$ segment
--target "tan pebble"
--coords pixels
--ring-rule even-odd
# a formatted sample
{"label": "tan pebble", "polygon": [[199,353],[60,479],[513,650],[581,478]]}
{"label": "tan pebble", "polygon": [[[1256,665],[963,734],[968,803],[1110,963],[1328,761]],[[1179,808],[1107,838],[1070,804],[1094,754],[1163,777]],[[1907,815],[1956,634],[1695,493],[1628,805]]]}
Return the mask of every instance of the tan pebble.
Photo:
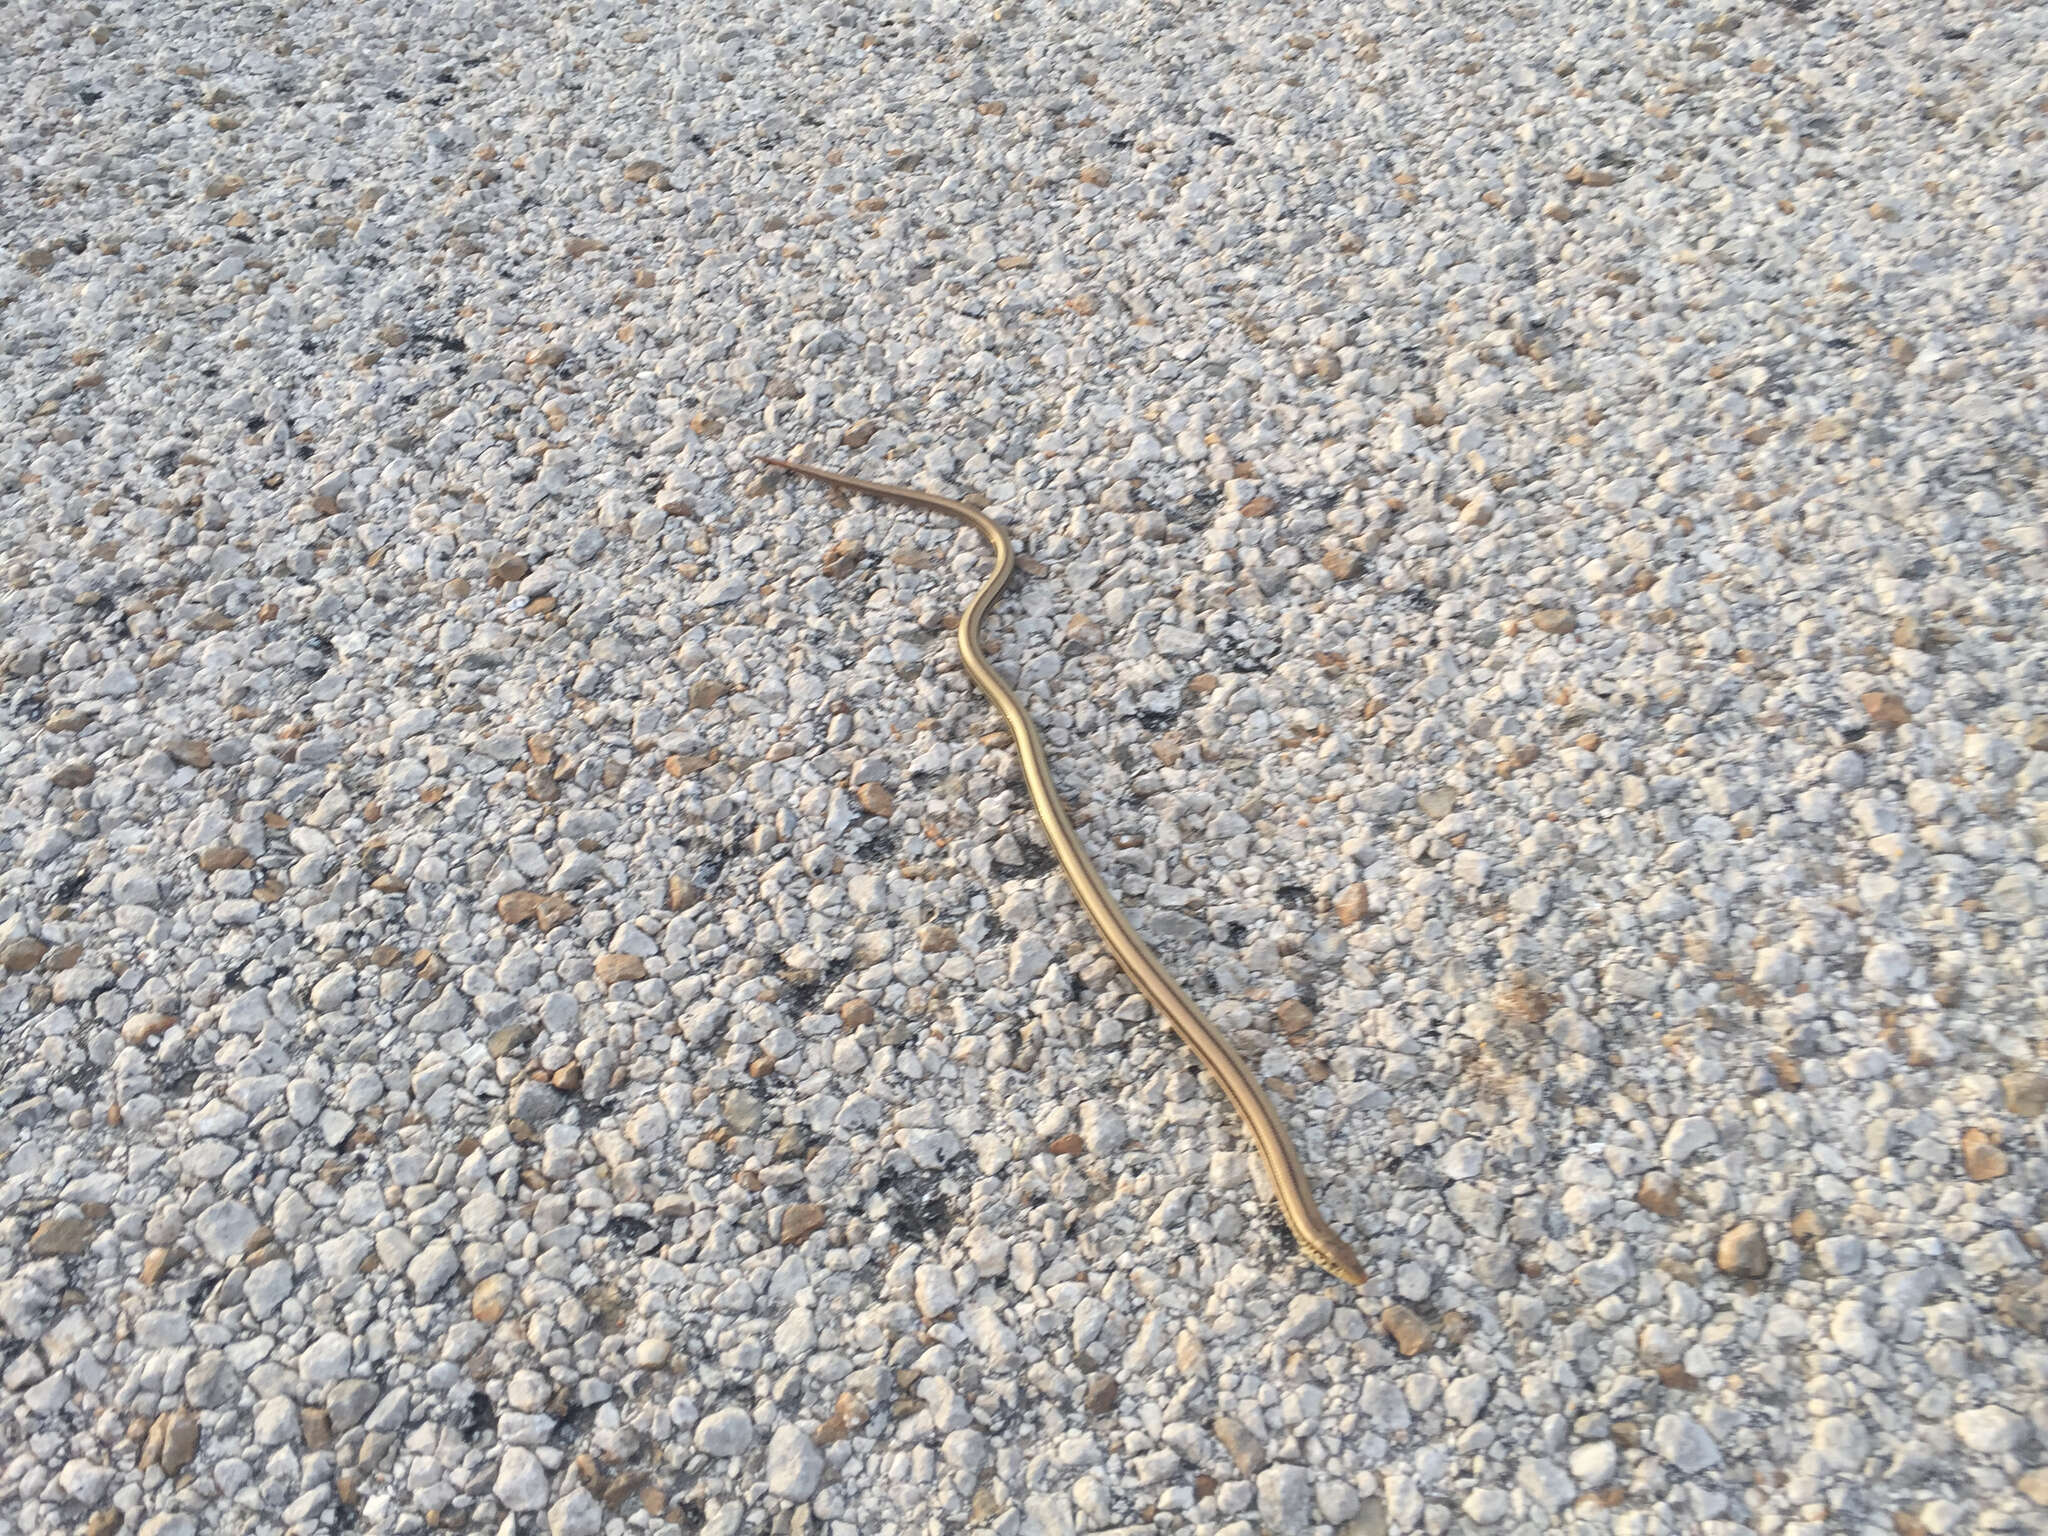
{"label": "tan pebble", "polygon": [[1338,896],[1334,904],[1335,915],[1341,924],[1351,926],[1362,922],[1371,915],[1373,910],[1368,886],[1363,882],[1356,882],[1344,889]]}
{"label": "tan pebble", "polygon": [[943,924],[933,923],[922,926],[917,932],[918,947],[922,953],[946,953],[957,949],[958,937],[953,929]]}
{"label": "tan pebble", "polygon": [[1222,1444],[1241,1474],[1248,1477],[1260,1471],[1267,1464],[1268,1454],[1264,1442],[1240,1421],[1230,1415],[1220,1415],[1212,1421],[1211,1430],[1217,1440]]}
{"label": "tan pebble", "polygon": [[872,1023],[875,1018],[875,1011],[871,1004],[862,999],[855,998],[847,1001],[840,1007],[840,1016],[843,1024],[850,1029],[862,1028]]}
{"label": "tan pebble", "polygon": [[253,863],[253,859],[246,849],[232,846],[214,846],[201,851],[198,862],[202,871],[213,872],[230,869],[249,868]]}
{"label": "tan pebble", "polygon": [[580,1063],[570,1062],[552,1073],[549,1079],[553,1087],[564,1093],[573,1094],[579,1092],[582,1086],[584,1074]]}
{"label": "tan pebble", "polygon": [[1285,1033],[1297,1034],[1306,1030],[1314,1021],[1313,1011],[1299,999],[1286,999],[1276,1006],[1274,1012],[1275,1021]]}
{"label": "tan pebble", "polygon": [[512,1296],[513,1284],[510,1277],[501,1273],[487,1277],[477,1284],[471,1295],[471,1311],[474,1319],[488,1325],[497,1323],[504,1316]]}
{"label": "tan pebble", "polygon": [[646,978],[647,972],[644,960],[637,955],[625,954],[607,954],[598,957],[595,963],[596,977],[601,984],[608,986],[622,982],[638,981]]}
{"label": "tan pebble", "polygon": [[542,900],[535,914],[537,926],[546,933],[569,919],[574,913],[574,905],[566,896],[553,893]]}
{"label": "tan pebble", "polygon": [[52,770],[50,777],[52,784],[60,788],[77,788],[92,783],[95,775],[94,765],[88,759],[75,759]]}
{"label": "tan pebble", "polygon": [[668,881],[666,906],[669,911],[678,912],[688,910],[702,901],[704,892],[692,882],[679,876],[671,876]]}
{"label": "tan pebble", "polygon": [[1980,1128],[1965,1129],[1961,1137],[1961,1152],[1967,1176],[1973,1181],[1984,1182],[2003,1177],[2008,1172],[2009,1162],[2006,1155],[1989,1134]]}
{"label": "tan pebble", "polygon": [[1069,1132],[1054,1138],[1047,1144],[1047,1150],[1057,1156],[1077,1156],[1084,1150],[1084,1143],[1079,1135]]}
{"label": "tan pebble", "polygon": [[1090,1379],[1084,1393],[1084,1406],[1087,1412],[1098,1416],[1110,1412],[1120,1399],[1120,1388],[1115,1378],[1107,1373],[1098,1373]]}
{"label": "tan pebble", "polygon": [[2048,1467],[2033,1469],[2021,1475],[2015,1485],[2022,1494],[2037,1506],[2048,1506]]}
{"label": "tan pebble", "polygon": [[1091,650],[1101,645],[1105,636],[1103,626],[1090,615],[1076,614],[1071,617],[1064,633],[1062,645],[1069,650]]}
{"label": "tan pebble", "polygon": [[798,1244],[825,1224],[825,1214],[821,1206],[809,1203],[797,1203],[784,1208],[780,1226],[780,1239],[783,1244]]}
{"label": "tan pebble", "polygon": [[200,738],[176,738],[165,743],[164,748],[173,759],[186,766],[201,770],[210,768],[213,762],[209,743]]}
{"label": "tan pebble", "polygon": [[856,790],[856,798],[864,811],[871,815],[886,817],[892,814],[894,807],[893,793],[880,783],[865,783]]}
{"label": "tan pebble", "polygon": [[624,179],[633,183],[647,183],[662,175],[665,169],[659,161],[643,158],[636,158],[626,162],[622,170]]}
{"label": "tan pebble", "polygon": [[105,1508],[95,1511],[88,1519],[85,1526],[85,1536],[112,1536],[120,1530],[124,1517],[121,1510],[113,1508]]}
{"label": "tan pebble", "polygon": [[510,891],[498,899],[497,912],[502,921],[516,926],[532,919],[536,916],[543,899],[540,893],[528,890]]}
{"label": "tan pebble", "polygon": [[1796,1213],[1788,1225],[1788,1230],[1795,1240],[1804,1243],[1810,1243],[1828,1235],[1826,1223],[1819,1213],[1809,1208]]}
{"label": "tan pebble", "polygon": [[821,563],[822,573],[829,578],[838,579],[847,575],[859,567],[865,556],[864,548],[855,540],[841,539],[828,546],[824,552]]}
{"label": "tan pebble", "polygon": [[1908,722],[1912,717],[1898,694],[1880,690],[1872,690],[1861,695],[1861,702],[1873,724],[1883,729],[1891,729]]}
{"label": "tan pebble", "polygon": [[315,1407],[307,1407],[300,1410],[301,1434],[309,1450],[317,1451],[327,1449],[333,1442],[332,1425],[326,1410]]}
{"label": "tan pebble", "polygon": [[1577,625],[1576,617],[1568,610],[1560,608],[1549,608],[1536,611],[1531,617],[1531,622],[1539,631],[1550,634],[1569,634],[1575,632]]}
{"label": "tan pebble", "polygon": [[1357,553],[1348,549],[1334,548],[1325,552],[1321,560],[1322,567],[1335,579],[1341,581],[1349,580],[1356,576],[1362,567],[1362,561]]}
{"label": "tan pebble", "polygon": [[45,730],[57,733],[73,733],[83,730],[90,722],[90,717],[75,708],[65,707],[55,711],[45,720]]}
{"label": "tan pebble", "polygon": [[1724,1273],[1746,1278],[1759,1279],[1767,1275],[1770,1269],[1769,1251],[1760,1224],[1754,1221],[1743,1221],[1724,1234],[1717,1245],[1715,1259],[1717,1268]]}
{"label": "tan pebble", "polygon": [[1428,1348],[1433,1338],[1433,1331],[1427,1322],[1411,1309],[1395,1303],[1385,1308],[1380,1315],[1380,1326],[1394,1341],[1400,1354],[1405,1357],[1412,1357]]}

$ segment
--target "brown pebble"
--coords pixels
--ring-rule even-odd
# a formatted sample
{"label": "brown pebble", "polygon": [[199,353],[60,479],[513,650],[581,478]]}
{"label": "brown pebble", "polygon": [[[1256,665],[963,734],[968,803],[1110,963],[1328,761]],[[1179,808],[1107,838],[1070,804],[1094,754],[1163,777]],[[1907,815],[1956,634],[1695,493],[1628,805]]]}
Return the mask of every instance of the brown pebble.
{"label": "brown pebble", "polygon": [[828,546],[824,552],[821,562],[822,573],[828,578],[838,579],[847,575],[858,568],[865,556],[864,548],[855,540],[841,539]]}
{"label": "brown pebble", "polygon": [[1986,1131],[1973,1127],[1962,1132],[1960,1147],[1966,1174],[1973,1181],[1984,1182],[2004,1177],[2010,1166],[2007,1156]]}
{"label": "brown pebble", "polygon": [[189,1410],[180,1410],[169,1415],[164,1431],[159,1463],[166,1472],[174,1476],[193,1460],[198,1446],[200,1426],[197,1415]]}
{"label": "brown pebble", "polygon": [[1560,608],[1548,608],[1536,611],[1531,617],[1531,622],[1536,629],[1548,634],[1569,634],[1575,632],[1577,625],[1576,617],[1568,610]]}
{"label": "brown pebble", "polygon": [[1047,1143],[1047,1150],[1057,1156],[1075,1156],[1081,1154],[1085,1145],[1080,1135],[1070,1132],[1054,1138]]}
{"label": "brown pebble", "polygon": [[1641,1180],[1635,1198],[1637,1204],[1666,1219],[1675,1219],[1679,1209],[1679,1191],[1676,1179],[1663,1171],[1651,1171]]}
{"label": "brown pebble", "polygon": [[64,707],[53,712],[45,721],[45,729],[54,733],[75,733],[81,731],[91,722],[91,718],[76,708]]}
{"label": "brown pebble", "polygon": [[2037,1118],[2048,1111],[2048,1074],[2027,1070],[2016,1070],[2005,1075],[2001,1082],[2005,1107],[2009,1113],[2030,1119]]}
{"label": "brown pebble", "polygon": [[572,1061],[552,1073],[549,1080],[558,1091],[568,1094],[578,1093],[583,1085],[584,1075],[581,1064]]}
{"label": "brown pebble", "polygon": [[0,947],[0,966],[9,972],[18,973],[24,972],[34,967],[47,951],[47,947],[41,940],[31,937],[19,937]]}
{"label": "brown pebble", "polygon": [[52,784],[60,788],[78,788],[94,782],[95,770],[93,764],[87,759],[74,759],[52,770],[50,777]]}
{"label": "brown pebble", "polygon": [[1357,925],[1371,915],[1373,910],[1368,886],[1363,882],[1356,882],[1344,889],[1337,897],[1334,906],[1335,915],[1340,923],[1347,926]]}
{"label": "brown pebble", "polygon": [[1770,1265],[1769,1251],[1760,1224],[1754,1221],[1743,1221],[1722,1236],[1717,1246],[1715,1260],[1717,1268],[1727,1274],[1759,1280],[1769,1273]]}
{"label": "brown pebble", "polygon": [[863,810],[872,815],[886,817],[892,814],[894,807],[893,795],[888,788],[878,783],[865,783],[856,790],[856,798]]}
{"label": "brown pebble", "polygon": [[670,876],[667,883],[667,910],[678,912],[688,910],[702,901],[704,893],[694,883],[680,876]]}
{"label": "brown pebble", "polygon": [[851,1029],[859,1029],[872,1023],[875,1018],[875,1011],[870,1003],[856,997],[843,1003],[839,1011],[842,1024]]}
{"label": "brown pebble", "polygon": [[1355,577],[1361,569],[1362,561],[1356,552],[1342,548],[1334,548],[1325,552],[1321,559],[1321,566],[1336,580],[1347,581]]}
{"label": "brown pebble", "polygon": [[542,900],[535,914],[537,925],[542,932],[548,932],[574,915],[574,905],[567,896],[559,894],[551,894]]}
{"label": "brown pebble", "polygon": [[331,1446],[333,1439],[332,1424],[325,1409],[314,1407],[300,1409],[300,1421],[302,1437],[308,1449],[315,1451],[323,1450]]}
{"label": "brown pebble", "polygon": [[1274,1012],[1275,1021],[1286,1034],[1298,1034],[1308,1029],[1314,1021],[1313,1011],[1299,999],[1286,999],[1276,1006]]}
{"label": "brown pebble", "polygon": [[1090,1378],[1084,1393],[1084,1407],[1088,1413],[1099,1416],[1110,1412],[1116,1405],[1120,1396],[1120,1388],[1115,1378],[1107,1373],[1099,1373]]}
{"label": "brown pebble", "polygon": [[496,587],[517,583],[530,574],[531,566],[523,556],[514,554],[500,556],[489,564],[489,584]]}
{"label": "brown pebble", "polygon": [[197,738],[177,738],[164,743],[165,749],[172,758],[183,765],[199,770],[211,768],[213,761],[210,746],[205,740]]}
{"label": "brown pebble", "polygon": [[1797,1241],[1803,1244],[1819,1240],[1827,1234],[1827,1227],[1819,1213],[1811,1209],[1803,1209],[1794,1216],[1788,1226],[1789,1234]]}
{"label": "brown pebble", "polygon": [[1433,1331],[1428,1323],[1409,1307],[1394,1303],[1383,1310],[1379,1320],[1382,1328],[1394,1341],[1400,1354],[1405,1357],[1411,1357],[1427,1349],[1433,1340]]}
{"label": "brown pebble", "polygon": [[1895,693],[1879,690],[1872,690],[1861,695],[1861,702],[1873,724],[1882,729],[1893,729],[1910,721],[1910,715],[1901,697]]}
{"label": "brown pebble", "polygon": [[644,960],[637,955],[625,954],[607,954],[598,957],[595,963],[596,978],[602,984],[608,986],[623,982],[639,981],[646,978],[648,974]]}
{"label": "brown pebble", "polygon": [[47,1217],[37,1226],[29,1241],[29,1253],[34,1258],[69,1257],[81,1254],[93,1239],[94,1224],[81,1214],[59,1214]]}
{"label": "brown pebble", "polygon": [[688,707],[693,710],[712,708],[733,690],[723,681],[705,679],[693,683],[688,692]]}
{"label": "brown pebble", "polygon": [[1668,1389],[1676,1391],[1690,1391],[1698,1389],[1699,1383],[1681,1364],[1674,1363],[1659,1367],[1657,1373],[1660,1383]]}
{"label": "brown pebble", "polygon": [[112,1536],[121,1529],[124,1518],[123,1512],[117,1508],[104,1508],[94,1512],[88,1519],[85,1526],[85,1536]]}
{"label": "brown pebble", "polygon": [[956,949],[958,941],[956,932],[944,924],[932,923],[920,927],[917,932],[917,940],[920,951],[926,953],[946,953]]}
{"label": "brown pebble", "polygon": [[214,846],[201,851],[198,861],[202,871],[211,873],[223,870],[247,868],[253,864],[253,858],[246,849],[235,846]]}
{"label": "brown pebble", "polygon": [[780,1229],[781,1241],[785,1244],[798,1244],[825,1224],[825,1213],[820,1205],[809,1203],[797,1203],[784,1208]]}
{"label": "brown pebble", "polygon": [[167,1246],[156,1246],[146,1255],[140,1270],[140,1278],[143,1285],[154,1286],[178,1261],[178,1252]]}

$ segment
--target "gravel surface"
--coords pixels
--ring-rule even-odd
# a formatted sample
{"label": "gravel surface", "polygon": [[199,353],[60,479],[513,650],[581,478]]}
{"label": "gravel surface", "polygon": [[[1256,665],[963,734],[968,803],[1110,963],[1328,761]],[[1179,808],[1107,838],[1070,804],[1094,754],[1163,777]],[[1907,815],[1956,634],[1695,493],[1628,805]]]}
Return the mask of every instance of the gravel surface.
{"label": "gravel surface", "polygon": [[[0,574],[0,1532],[912,1533],[1861,1532],[2041,1531],[2047,1519],[2048,540],[2042,518],[2048,235],[2041,12],[1986,4],[1104,6],[106,3],[0,11]],[[1267,1081],[1370,1285],[1351,1293],[1297,1258],[1230,1110],[1115,973],[1051,864],[992,713],[960,673],[946,624],[983,567],[972,535],[755,468],[762,451],[991,499],[1031,558],[991,637],[1045,728],[1086,839],[1141,927]]]}

